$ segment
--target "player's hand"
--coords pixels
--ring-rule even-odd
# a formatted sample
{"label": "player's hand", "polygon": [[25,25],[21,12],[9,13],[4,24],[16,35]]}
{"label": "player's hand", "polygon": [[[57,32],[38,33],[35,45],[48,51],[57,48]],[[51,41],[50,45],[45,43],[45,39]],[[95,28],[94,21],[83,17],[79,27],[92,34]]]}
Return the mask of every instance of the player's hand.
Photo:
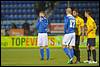
{"label": "player's hand", "polygon": [[87,36],[87,32],[85,32],[86,37]]}
{"label": "player's hand", "polygon": [[78,33],[78,29],[76,28],[75,27],[75,32]]}

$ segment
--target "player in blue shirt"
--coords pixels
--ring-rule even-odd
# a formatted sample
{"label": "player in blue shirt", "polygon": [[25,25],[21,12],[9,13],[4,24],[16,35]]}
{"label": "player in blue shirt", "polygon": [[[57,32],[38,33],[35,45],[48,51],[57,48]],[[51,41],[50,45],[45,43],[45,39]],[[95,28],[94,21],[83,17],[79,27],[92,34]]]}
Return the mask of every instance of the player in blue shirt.
{"label": "player in blue shirt", "polygon": [[75,18],[71,15],[72,11],[71,8],[67,8],[66,10],[66,14],[67,14],[64,18],[64,32],[65,34],[63,38],[63,43],[62,41],[63,45],[63,49],[66,54],[66,56],[67,54],[70,59],[67,63],[72,63],[73,57],[74,55],[73,46],[75,46],[75,23],[76,25]]}
{"label": "player in blue shirt", "polygon": [[36,22],[36,27],[38,31],[38,41],[37,39],[38,43],[38,46],[40,46],[40,48],[41,60],[44,60],[44,47],[46,47],[47,60],[49,60],[50,56],[50,51],[48,47],[48,35],[47,34],[48,22],[47,18],[45,16],[45,12],[43,11],[42,10],[39,14],[39,18],[37,24]]}

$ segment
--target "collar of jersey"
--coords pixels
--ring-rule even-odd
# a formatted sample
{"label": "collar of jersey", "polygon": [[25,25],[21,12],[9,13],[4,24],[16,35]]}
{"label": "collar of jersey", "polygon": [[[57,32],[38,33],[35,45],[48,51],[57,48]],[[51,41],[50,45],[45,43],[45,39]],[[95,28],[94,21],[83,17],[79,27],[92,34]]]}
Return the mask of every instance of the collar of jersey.
{"label": "collar of jersey", "polygon": [[39,20],[41,21],[47,18],[45,17],[40,17]]}
{"label": "collar of jersey", "polygon": [[67,16],[73,16],[71,14],[67,14]]}
{"label": "collar of jersey", "polygon": [[46,19],[45,15],[44,17],[39,17],[45,19]]}
{"label": "collar of jersey", "polygon": [[76,16],[76,18],[79,18],[79,16]]}
{"label": "collar of jersey", "polygon": [[86,18],[91,18],[91,16],[90,16]]}

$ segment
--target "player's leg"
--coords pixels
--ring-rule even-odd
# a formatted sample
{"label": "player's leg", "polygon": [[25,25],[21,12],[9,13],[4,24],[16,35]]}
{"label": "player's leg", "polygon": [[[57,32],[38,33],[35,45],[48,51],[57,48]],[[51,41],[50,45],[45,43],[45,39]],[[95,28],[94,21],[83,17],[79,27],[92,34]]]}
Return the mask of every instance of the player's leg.
{"label": "player's leg", "polygon": [[69,46],[69,52],[71,55],[70,60],[66,63],[72,63],[70,64],[74,63],[72,62],[74,55],[74,53],[73,46]]}
{"label": "player's leg", "polygon": [[49,60],[50,56],[50,49],[48,47],[48,37],[47,33],[45,33],[43,38],[44,40],[43,39],[43,44],[44,44],[46,48],[46,52],[47,60]]}
{"label": "player's leg", "polygon": [[71,58],[71,54],[70,54],[68,46],[64,45],[62,47],[66,55],[70,58]]}
{"label": "player's leg", "polygon": [[44,60],[44,47],[42,46],[40,46],[40,50],[41,60]]}
{"label": "player's leg", "polygon": [[74,55],[74,51],[73,46],[69,46],[70,49],[71,59]]}
{"label": "player's leg", "polygon": [[93,63],[97,63],[96,58],[96,54],[95,43],[95,38],[92,38],[91,41],[92,41],[91,44],[92,51],[93,59]]}
{"label": "player's leg", "polygon": [[68,45],[70,41],[69,37],[70,38],[69,34],[65,34],[63,38],[62,45],[63,43],[62,47],[66,55],[70,58],[71,58],[71,55],[68,48]]}
{"label": "player's leg", "polygon": [[90,62],[91,58],[91,51],[90,46],[91,48],[90,43],[90,38],[88,38],[87,41],[87,60],[83,62],[86,63],[91,63],[91,60]]}
{"label": "player's leg", "polygon": [[76,50],[77,44],[77,35],[75,41],[74,53],[74,54],[76,57],[77,59],[77,54]]}
{"label": "player's leg", "polygon": [[40,48],[40,52],[41,60],[44,60],[44,49],[42,39],[42,34],[39,33],[38,36],[38,45]]}
{"label": "player's leg", "polygon": [[96,50],[94,46],[92,46],[92,51],[93,59],[93,63],[97,63],[96,58]]}
{"label": "player's leg", "polygon": [[75,48],[74,49],[75,52],[74,53],[77,59],[76,63],[80,62],[80,51],[79,47],[80,41],[80,36],[76,36]]}
{"label": "player's leg", "polygon": [[75,46],[75,42],[73,38],[72,39],[69,45],[71,57],[72,59],[74,55],[74,48],[73,47]]}
{"label": "player's leg", "polygon": [[49,60],[50,56],[50,48],[49,50],[48,46],[46,46],[46,50],[47,60]]}
{"label": "player's leg", "polygon": [[88,63],[90,63],[91,57],[91,51],[90,47],[91,47],[88,43],[87,50],[88,56],[87,60],[88,58]]}
{"label": "player's leg", "polygon": [[69,49],[69,46],[65,45],[67,46],[64,45],[62,46],[65,53],[68,57],[69,57],[67,62],[68,64],[72,64],[72,59],[73,59]]}
{"label": "player's leg", "polygon": [[74,48],[73,48],[75,45],[75,33],[73,33],[69,35],[71,35],[70,45],[69,43],[69,45],[71,57],[70,61],[72,61],[74,56]]}

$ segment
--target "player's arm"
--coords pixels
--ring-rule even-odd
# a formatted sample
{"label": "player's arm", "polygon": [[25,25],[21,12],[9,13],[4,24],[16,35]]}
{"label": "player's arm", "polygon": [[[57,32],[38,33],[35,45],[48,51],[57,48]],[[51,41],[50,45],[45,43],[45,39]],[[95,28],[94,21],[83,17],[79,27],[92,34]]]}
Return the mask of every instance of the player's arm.
{"label": "player's arm", "polygon": [[36,28],[38,29],[40,24],[39,19],[36,23]]}
{"label": "player's arm", "polygon": [[82,42],[84,41],[84,20],[82,20],[81,23],[81,30]]}
{"label": "player's arm", "polygon": [[91,30],[87,31],[87,35],[88,34],[92,31],[93,31],[93,28],[88,28]]}
{"label": "player's arm", "polygon": [[92,23],[94,24],[91,24],[87,32],[88,35],[91,31],[92,31],[97,28],[95,22]]}
{"label": "player's arm", "polygon": [[81,26],[81,36],[84,36],[84,26]]}
{"label": "player's arm", "polygon": [[65,34],[67,30],[67,26],[68,20],[65,16],[64,19],[64,32]]}
{"label": "player's arm", "polygon": [[81,23],[81,35],[84,36],[84,20],[82,18]]}
{"label": "player's arm", "polygon": [[87,34],[87,24],[84,24],[84,32],[86,36]]}
{"label": "player's arm", "polygon": [[82,26],[81,29],[81,34],[82,38],[81,38],[83,43],[84,39],[84,26]]}
{"label": "player's arm", "polygon": [[44,18],[43,23],[40,24],[45,28],[48,26],[48,21],[49,20],[45,19]]}

